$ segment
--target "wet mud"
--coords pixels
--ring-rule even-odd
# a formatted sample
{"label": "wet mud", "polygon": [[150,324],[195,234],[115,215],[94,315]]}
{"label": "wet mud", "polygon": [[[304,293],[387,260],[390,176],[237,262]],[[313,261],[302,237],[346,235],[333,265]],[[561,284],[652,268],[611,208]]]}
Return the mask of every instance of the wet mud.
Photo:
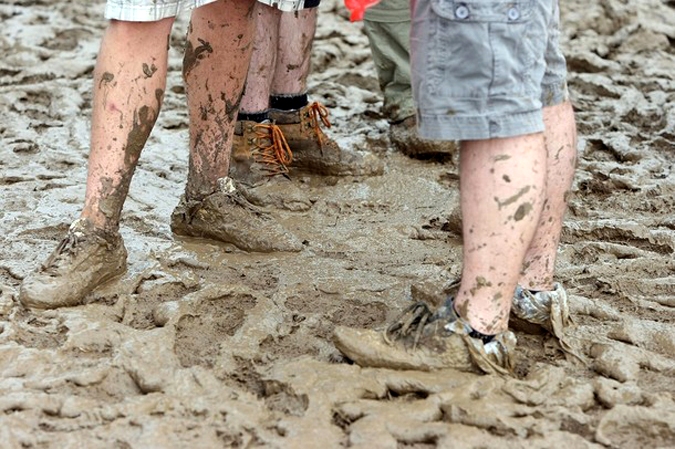
{"label": "wet mud", "polygon": [[566,334],[584,360],[567,357],[549,335],[518,332],[518,356],[515,379],[447,371],[432,373],[359,368],[342,359],[329,339],[336,324],[379,329],[410,302],[411,286],[420,281],[439,286],[460,274],[457,160],[411,160],[391,147],[366,38],[337,0],[323,1],[315,43],[309,96],[330,108],[333,127],[326,132],[346,148],[369,151],[384,163],[384,174],[370,177],[326,177],[296,174],[257,200],[304,243],[298,253],[250,254],[206,240],[178,238],[170,232],[170,217],[184,190],[188,168],[188,127],[182,73],[187,17],[180,18],[171,36],[169,74],[163,108],[132,181],[119,228],[129,251],[129,272],[91,294],[84,306],[39,312],[23,309],[17,301],[19,282],[48,256],[80,211],[84,198],[94,61],[104,26],[102,1],[88,2],[9,0],[0,5],[2,19],[0,77],[0,369],[0,446],[10,448],[278,447],[477,448],[594,448],[675,447],[675,149],[675,11],[671,2],[656,0],[602,0],[561,2],[564,24],[562,39],[571,69],[570,85],[580,131],[578,167],[558,257],[558,278],[568,290],[574,327]]}

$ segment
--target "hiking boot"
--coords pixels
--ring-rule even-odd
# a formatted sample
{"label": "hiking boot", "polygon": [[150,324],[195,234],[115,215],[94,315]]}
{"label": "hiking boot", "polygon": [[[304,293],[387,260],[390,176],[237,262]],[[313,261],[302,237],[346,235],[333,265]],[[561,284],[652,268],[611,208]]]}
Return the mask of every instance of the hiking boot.
{"label": "hiking boot", "polygon": [[202,237],[232,244],[242,250],[252,252],[298,251],[302,250],[302,243],[293,235],[285,229],[267,213],[250,203],[237,188],[234,181],[230,178],[220,178],[218,182],[218,190],[200,201],[189,200],[183,195],[171,218],[171,228],[174,233],[185,236]]}
{"label": "hiking boot", "polygon": [[569,311],[568,298],[566,292],[561,283],[555,283],[553,291],[544,291],[532,292],[517,285],[513,300],[510,319],[515,328],[519,328],[530,333],[538,333],[539,329],[544,329],[556,337],[562,347],[566,352],[579,357],[564,338],[564,329],[572,323]]}
{"label": "hiking boot", "polygon": [[229,176],[238,181],[251,186],[255,186],[276,175],[287,176],[288,172],[288,166],[292,161],[293,155],[280,128],[268,121],[261,123],[250,121],[236,121],[230,164]]}
{"label": "hiking boot", "polygon": [[331,124],[328,118],[328,111],[321,103],[314,102],[298,110],[287,111],[271,109],[269,113],[270,118],[281,130],[293,154],[292,168],[303,169],[317,174],[333,176],[347,176],[378,175],[383,173],[383,163],[372,154],[346,150],[339,147],[338,143],[323,133],[322,126],[330,128]]}
{"label": "hiking boot", "polygon": [[452,297],[433,313],[425,302],[417,302],[409,307],[383,332],[356,329],[340,326],[334,330],[333,339],[336,348],[357,364],[363,367],[385,368],[403,370],[421,370],[426,371],[450,368],[466,371],[487,373],[510,374],[513,366],[512,355],[516,342],[514,334],[509,331],[499,334],[486,341],[476,335],[469,325],[455,314]]}
{"label": "hiking boot", "polygon": [[66,236],[40,268],[26,277],[22,283],[19,296],[20,302],[27,307],[46,309],[75,306],[83,304],[84,298],[97,287],[114,278],[123,274],[126,270],[127,252],[120,234],[107,232],[96,229],[87,219],[77,219],[70,227]]}
{"label": "hiking boot", "polygon": [[434,158],[451,159],[458,154],[458,145],[453,141],[429,140],[421,138],[418,133],[415,116],[411,116],[400,122],[391,124],[389,134],[390,140],[394,148],[403,154],[412,158],[425,159]]}

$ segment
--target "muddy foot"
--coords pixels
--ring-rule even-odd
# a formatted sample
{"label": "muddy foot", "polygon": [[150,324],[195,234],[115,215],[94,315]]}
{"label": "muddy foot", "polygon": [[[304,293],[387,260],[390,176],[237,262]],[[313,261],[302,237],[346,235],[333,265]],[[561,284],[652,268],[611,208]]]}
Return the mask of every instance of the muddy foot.
{"label": "muddy foot", "polygon": [[107,233],[97,230],[86,220],[80,219],[72,224],[66,236],[42,266],[36,271],[25,278],[20,288],[19,300],[24,306],[45,309],[80,305],[86,296],[99,286],[125,272],[127,252],[120,235]]}
{"label": "muddy foot", "polygon": [[171,218],[171,227],[174,233],[181,235],[207,238],[233,244],[240,249],[251,252],[301,251],[303,247],[299,239],[285,229],[267,213],[250,203],[240,192],[231,178],[219,179],[220,189],[201,201],[189,201],[183,195]]}

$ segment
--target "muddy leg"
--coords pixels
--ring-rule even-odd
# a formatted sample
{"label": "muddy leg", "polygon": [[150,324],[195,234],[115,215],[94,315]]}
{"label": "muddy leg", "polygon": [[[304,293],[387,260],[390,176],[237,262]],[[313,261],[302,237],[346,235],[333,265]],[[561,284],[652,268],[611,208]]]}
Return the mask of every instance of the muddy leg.
{"label": "muddy leg", "polygon": [[186,196],[192,200],[202,199],[217,190],[217,180],[228,175],[232,137],[251,54],[255,25],[254,12],[255,0],[226,0],[216,2],[197,9],[193,13],[188,32],[184,65],[184,77],[186,82],[190,120],[190,157]]}
{"label": "muddy leg", "polygon": [[274,70],[277,59],[277,47],[280,19],[282,15],[281,11],[258,2],[255,7],[257,18],[255,39],[246,84],[245,92],[241,102],[241,111],[248,113],[258,113],[267,111],[269,107],[269,97],[274,75]]}
{"label": "muddy leg", "polygon": [[138,159],[157,118],[165,90],[167,65],[167,44],[173,19],[167,19],[148,23],[111,21],[104,35],[94,74],[94,89],[90,152],[85,202],[81,217],[89,220],[95,227],[115,232],[118,228],[121,212]]}
{"label": "muddy leg", "polygon": [[507,329],[511,302],[521,273],[523,260],[535,233],[543,205],[546,182],[546,152],[543,135],[539,133],[510,138],[462,142],[460,157],[460,197],[463,219],[463,271],[460,289],[455,302],[458,313],[476,330],[485,334],[496,334]]}
{"label": "muddy leg", "polygon": [[569,101],[561,104],[543,108],[544,118],[546,127],[545,138],[547,153],[547,185],[544,206],[537,230],[526,256],[523,274],[519,282],[523,287],[534,290],[553,290],[553,278],[555,266],[556,255],[561,235],[562,224],[569,197],[577,160],[576,137],[576,130],[573,110]]}
{"label": "muddy leg", "polygon": [[307,92],[307,79],[310,69],[312,48],[316,27],[318,8],[312,8],[292,13],[284,13],[281,17],[278,42],[277,61],[271,89],[272,95],[301,95]]}

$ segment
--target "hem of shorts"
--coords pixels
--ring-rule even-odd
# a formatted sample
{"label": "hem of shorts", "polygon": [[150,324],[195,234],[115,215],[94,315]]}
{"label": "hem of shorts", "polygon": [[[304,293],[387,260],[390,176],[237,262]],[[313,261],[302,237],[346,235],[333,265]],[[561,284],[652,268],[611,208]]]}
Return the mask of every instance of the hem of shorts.
{"label": "hem of shorts", "polygon": [[569,100],[569,90],[566,81],[551,83],[542,85],[542,96],[541,100],[544,107],[558,105],[563,103]]}
{"label": "hem of shorts", "polygon": [[[461,117],[441,116],[433,114],[418,113],[418,133],[422,138],[430,140],[447,140],[451,141],[476,140],[482,140],[511,137],[543,132],[544,128],[543,118],[540,110],[498,117],[479,116],[475,117]],[[498,126],[498,131],[493,131],[495,122]]]}
{"label": "hem of shorts", "polygon": [[366,9],[364,16],[364,20],[367,21],[381,23],[400,23],[411,22],[410,13],[410,8],[404,9],[392,9],[388,10],[372,9]]}
{"label": "hem of shorts", "polygon": [[153,6],[143,6],[139,7],[129,6],[120,7],[120,6],[107,3],[104,14],[104,18],[108,20],[116,20],[128,22],[153,22],[169,18],[175,18],[180,14],[216,1],[217,0],[203,0],[195,3],[194,6],[183,6],[171,5],[164,8]]}

